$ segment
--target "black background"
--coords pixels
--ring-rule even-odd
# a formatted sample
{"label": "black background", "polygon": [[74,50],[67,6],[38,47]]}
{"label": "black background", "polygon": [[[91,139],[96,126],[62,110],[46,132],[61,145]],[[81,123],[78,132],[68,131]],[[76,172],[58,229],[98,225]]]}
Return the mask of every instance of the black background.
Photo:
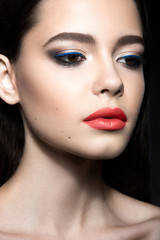
{"label": "black background", "polygon": [[151,46],[152,44],[151,65],[151,75],[150,98],[150,137],[151,153],[150,157],[151,173],[151,178],[152,182],[151,187],[152,199],[152,203],[158,206],[160,206],[160,78],[159,74],[160,70],[160,9],[157,1],[152,0],[151,0],[146,1],[149,16],[149,20],[151,28],[152,37],[152,41]]}

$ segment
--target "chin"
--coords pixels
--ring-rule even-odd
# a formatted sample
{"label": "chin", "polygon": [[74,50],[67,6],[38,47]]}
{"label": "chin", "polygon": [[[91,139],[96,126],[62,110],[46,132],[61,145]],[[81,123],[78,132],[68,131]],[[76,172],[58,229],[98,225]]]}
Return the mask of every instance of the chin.
{"label": "chin", "polygon": [[123,151],[114,152],[110,151],[106,151],[105,153],[99,153],[101,154],[94,153],[88,154],[83,156],[86,158],[92,160],[106,160],[113,159],[119,156],[120,156]]}
{"label": "chin", "polygon": [[114,145],[110,146],[100,146],[102,147],[94,146],[86,147],[85,149],[81,149],[81,151],[76,152],[72,152],[72,154],[76,155],[83,158],[93,160],[106,160],[113,159],[121,155],[122,153],[125,149],[126,145],[122,147],[117,147],[116,145],[112,146]]}
{"label": "chin", "polygon": [[100,160],[114,159],[122,154],[127,146],[130,139],[130,134],[126,133],[118,132],[111,132],[103,133],[99,134],[98,134],[92,137],[84,138],[83,139],[74,141],[73,145],[69,145],[71,146],[74,154],[82,157],[87,159]]}

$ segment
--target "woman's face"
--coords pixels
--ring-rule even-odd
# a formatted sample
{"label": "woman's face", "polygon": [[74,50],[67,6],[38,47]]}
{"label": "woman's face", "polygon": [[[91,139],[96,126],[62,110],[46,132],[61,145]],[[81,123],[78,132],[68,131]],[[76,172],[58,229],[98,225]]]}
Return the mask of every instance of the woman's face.
{"label": "woman's face", "polygon": [[[23,40],[20,55],[14,66],[16,77],[18,91],[25,121],[25,127],[29,126],[29,129],[45,144],[47,143],[55,149],[91,159],[109,159],[117,156],[123,151],[127,144],[134,129],[144,95],[144,80],[142,62],[142,57],[144,50],[141,25],[140,20],[136,6],[133,0],[57,0],[46,0],[42,2],[37,14],[37,22],[33,28],[26,34]],[[118,108],[120,108],[126,114],[126,120],[123,113]],[[91,115],[101,109],[98,113]]]}

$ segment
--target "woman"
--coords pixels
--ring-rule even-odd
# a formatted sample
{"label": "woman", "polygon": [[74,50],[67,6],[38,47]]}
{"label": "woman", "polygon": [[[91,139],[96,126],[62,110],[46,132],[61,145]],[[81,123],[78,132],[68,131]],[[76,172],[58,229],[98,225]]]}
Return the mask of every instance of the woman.
{"label": "woman", "polygon": [[[146,158],[145,143],[142,138],[145,132],[146,101],[148,88],[146,69],[143,65],[145,55],[147,55],[147,28],[144,7],[142,1],[127,0],[49,0],[11,1],[1,0],[0,7],[0,27],[1,31],[0,48],[0,87],[1,109],[1,172],[0,207],[0,223],[1,239],[90,239],[94,240],[111,239],[120,240],[143,239],[158,240],[160,236],[160,210],[156,207],[130,197],[128,195],[144,200],[148,194],[147,177],[148,172]],[[143,189],[140,185],[140,179],[143,180]],[[110,185],[118,189],[114,190]]]}

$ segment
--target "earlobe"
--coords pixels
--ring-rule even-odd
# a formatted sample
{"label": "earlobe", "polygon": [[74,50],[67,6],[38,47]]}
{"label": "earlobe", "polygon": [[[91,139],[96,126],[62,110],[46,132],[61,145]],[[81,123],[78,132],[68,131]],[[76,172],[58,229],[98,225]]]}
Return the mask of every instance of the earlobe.
{"label": "earlobe", "polygon": [[8,104],[13,105],[18,103],[19,101],[19,97],[18,92],[16,86],[15,75],[12,67],[8,59],[8,58],[3,55],[0,55],[0,98]]}

